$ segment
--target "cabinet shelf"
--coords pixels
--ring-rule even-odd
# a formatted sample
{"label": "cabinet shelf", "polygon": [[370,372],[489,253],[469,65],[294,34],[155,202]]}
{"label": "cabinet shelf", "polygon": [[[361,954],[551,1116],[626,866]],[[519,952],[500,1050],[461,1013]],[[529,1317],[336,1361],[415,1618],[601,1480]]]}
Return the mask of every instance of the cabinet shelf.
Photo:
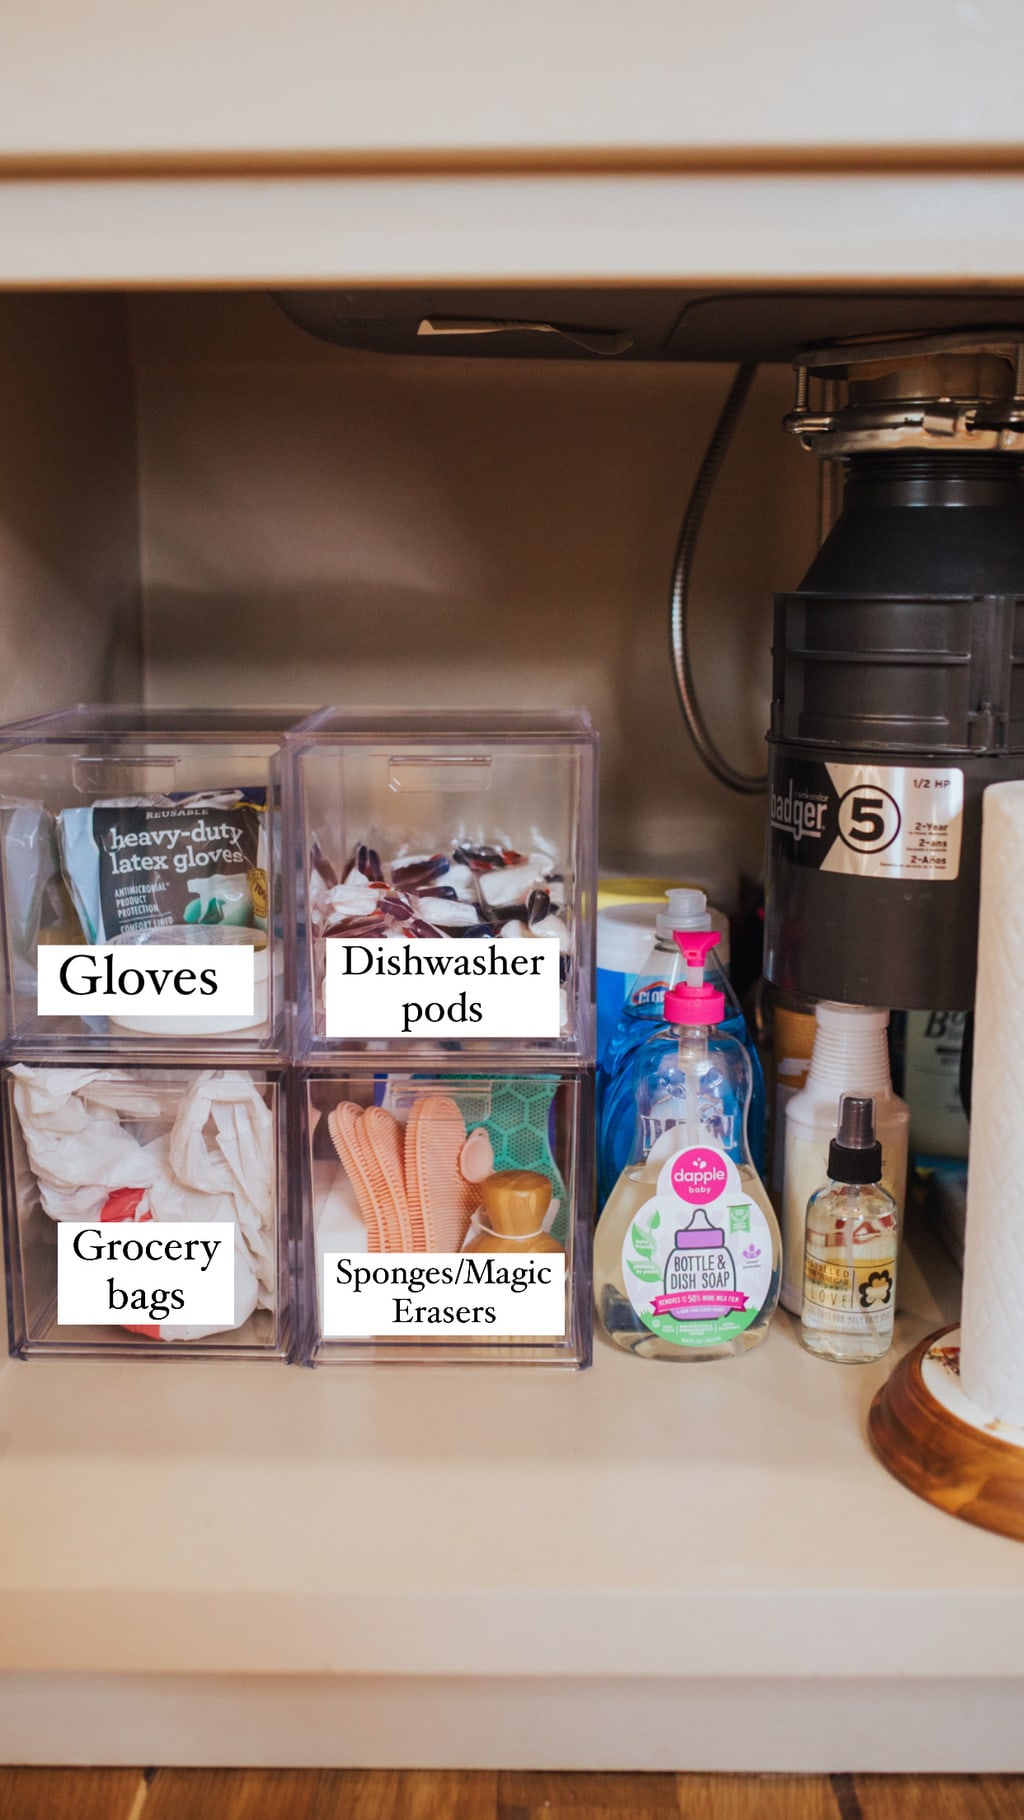
{"label": "cabinet shelf", "polygon": [[[1024,1550],[918,1503],[882,1470],[866,1439],[867,1408],[887,1366],[841,1371],[809,1357],[783,1314],[758,1358],[689,1370],[637,1362],[601,1343],[593,1371],[579,1376],[530,1370],[354,1368],[341,1374],[189,1365],[154,1373],[124,1365],[10,1364],[0,1383],[5,1489],[0,1534],[0,1755],[18,1760],[45,1704],[50,1760],[438,1762],[714,1767],[725,1714],[742,1718],[741,1759],[756,1767],[812,1768],[826,1760],[893,1766],[892,1687],[898,1679],[905,1765],[920,1760],[922,1725],[955,1767],[1000,1767],[999,1701],[1024,1681]],[[707,1721],[699,1736],[607,1733],[606,1703],[617,1688],[641,1678],[656,1708],[694,1696]],[[909,1311],[897,1323],[904,1348],[955,1312],[955,1275],[941,1252],[925,1241],[907,1267]],[[773,1714],[799,1683],[814,1723],[788,1740]],[[229,1744],[208,1737],[211,1676],[231,1719]],[[541,1742],[529,1730],[541,1695],[558,1717]],[[858,1716],[857,1738],[834,1730],[846,1700]],[[176,1690],[174,1707],[152,1699],[157,1686]],[[964,1708],[951,1741],[948,1702]],[[54,1701],[66,1681],[84,1697]]]}

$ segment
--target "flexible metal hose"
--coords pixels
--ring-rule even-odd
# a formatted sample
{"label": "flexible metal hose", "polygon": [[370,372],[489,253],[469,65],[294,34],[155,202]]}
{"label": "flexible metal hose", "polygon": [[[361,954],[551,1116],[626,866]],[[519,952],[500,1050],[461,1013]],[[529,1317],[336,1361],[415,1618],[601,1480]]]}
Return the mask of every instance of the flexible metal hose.
{"label": "flexible metal hose", "polygon": [[699,705],[691,665],[688,622],[688,600],[693,557],[707,504],[757,370],[756,364],[739,365],[690,494],[676,550],[671,583],[670,637],[674,677],[682,715],[698,755],[717,780],[737,792],[753,795],[765,791],[768,777],[739,773],[719,752],[710,734]]}

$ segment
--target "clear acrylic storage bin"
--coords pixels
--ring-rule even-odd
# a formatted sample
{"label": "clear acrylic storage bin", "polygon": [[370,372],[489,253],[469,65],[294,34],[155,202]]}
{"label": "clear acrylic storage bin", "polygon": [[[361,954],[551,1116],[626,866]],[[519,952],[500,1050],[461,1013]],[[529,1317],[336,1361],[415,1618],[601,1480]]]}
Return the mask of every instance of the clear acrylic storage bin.
{"label": "clear acrylic storage bin", "polygon": [[[520,1064],[546,1059],[556,1065],[593,1060],[593,930],[595,895],[596,737],[586,713],[330,710],[310,718],[290,739],[296,831],[297,1054],[307,1059],[375,1054],[505,1056]],[[424,940],[442,944],[430,960],[418,947]]]}
{"label": "clear acrylic storage bin", "polygon": [[392,1071],[378,1075],[316,1071],[297,1074],[303,1201],[303,1356],[309,1364],[377,1361],[527,1363],[580,1367],[590,1363],[592,1331],[593,1116],[590,1075],[585,1072],[477,1073]]}
{"label": "clear acrylic storage bin", "polygon": [[4,1169],[3,1196],[11,1352],[23,1358],[45,1355],[159,1359],[212,1357],[284,1359],[288,1354],[291,1320],[287,1235],[283,1076],[277,1071],[172,1067],[79,1067],[15,1064],[3,1070]]}
{"label": "clear acrylic storage bin", "polygon": [[[281,898],[282,736],[297,714],[79,707],[0,729],[0,844],[4,963],[4,1037],[23,1053],[133,1054],[153,1048],[167,1056],[208,1046],[218,1056],[284,1053],[286,1011]],[[202,970],[211,962],[241,970],[238,997],[219,1014],[208,999],[224,982]],[[73,958],[64,976],[51,948],[103,944],[105,954]],[[39,1012],[40,970],[59,995],[59,1005]],[[88,1008],[113,985],[119,1003],[108,998],[109,1015]],[[153,995],[154,1004],[134,1003],[139,990]]]}

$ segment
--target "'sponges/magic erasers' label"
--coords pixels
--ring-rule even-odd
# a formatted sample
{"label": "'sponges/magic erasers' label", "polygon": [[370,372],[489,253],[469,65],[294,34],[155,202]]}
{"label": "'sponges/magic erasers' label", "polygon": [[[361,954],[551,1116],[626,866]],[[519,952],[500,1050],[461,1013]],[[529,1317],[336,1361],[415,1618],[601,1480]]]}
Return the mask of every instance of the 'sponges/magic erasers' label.
{"label": "'sponges/magic erasers' label", "polygon": [[566,1257],[560,1250],[534,1253],[526,1250],[514,1253],[396,1253],[380,1254],[327,1252],[323,1255],[321,1319],[324,1338],[473,1339],[562,1337],[566,1330]]}
{"label": "'sponges/magic erasers' label", "polygon": [[732,1159],[705,1144],[676,1151],[661,1167],[655,1196],[640,1208],[627,1230],[622,1253],[623,1280],[631,1305],[644,1324],[661,1339],[681,1348],[725,1344],[751,1325],[767,1302],[772,1282],[772,1234],[760,1204],[746,1191]]}

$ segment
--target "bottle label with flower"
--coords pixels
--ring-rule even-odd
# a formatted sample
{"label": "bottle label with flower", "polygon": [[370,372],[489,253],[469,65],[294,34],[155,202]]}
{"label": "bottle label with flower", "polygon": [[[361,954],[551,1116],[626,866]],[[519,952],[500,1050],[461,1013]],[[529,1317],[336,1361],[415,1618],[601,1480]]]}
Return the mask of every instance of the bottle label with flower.
{"label": "bottle label with flower", "polygon": [[896,1249],[894,1228],[890,1255],[877,1255],[883,1248],[876,1242],[869,1247],[873,1255],[855,1263],[831,1260],[822,1248],[820,1235],[808,1233],[805,1257],[802,1321],[805,1327],[826,1332],[892,1337],[895,1297]]}

